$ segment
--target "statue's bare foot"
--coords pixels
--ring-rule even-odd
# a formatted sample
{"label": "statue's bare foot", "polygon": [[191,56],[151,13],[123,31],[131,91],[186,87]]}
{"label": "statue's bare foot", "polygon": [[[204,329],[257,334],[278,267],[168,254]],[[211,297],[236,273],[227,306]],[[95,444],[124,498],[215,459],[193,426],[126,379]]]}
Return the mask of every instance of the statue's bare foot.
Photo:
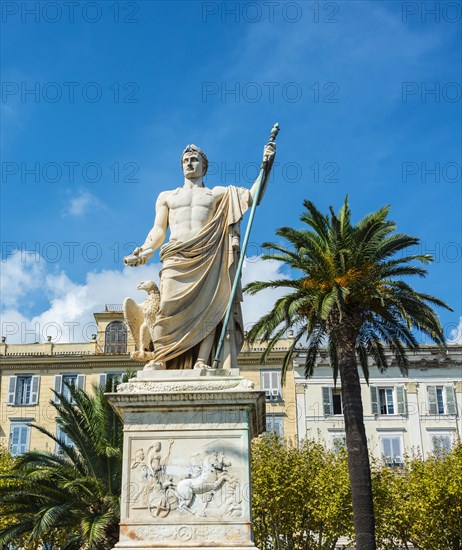
{"label": "statue's bare foot", "polygon": [[205,369],[209,370],[213,368],[202,360],[200,359],[198,359],[195,364],[194,367],[195,370],[201,370]]}
{"label": "statue's bare foot", "polygon": [[135,351],[130,354],[131,359],[138,362],[141,362],[146,360],[146,353],[143,351]]}
{"label": "statue's bare foot", "polygon": [[144,366],[143,370],[165,370],[166,368],[165,363],[163,362],[157,362],[153,360],[151,360]]}
{"label": "statue's bare foot", "polygon": [[131,359],[138,362],[142,362],[152,360],[154,356],[154,352],[138,351],[140,350],[133,352],[130,354]]}

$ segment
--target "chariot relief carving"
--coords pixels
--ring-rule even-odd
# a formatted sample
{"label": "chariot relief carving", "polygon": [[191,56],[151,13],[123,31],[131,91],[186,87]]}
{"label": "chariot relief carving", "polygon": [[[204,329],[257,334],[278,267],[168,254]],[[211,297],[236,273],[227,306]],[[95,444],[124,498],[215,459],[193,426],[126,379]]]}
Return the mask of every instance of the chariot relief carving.
{"label": "chariot relief carving", "polygon": [[[186,515],[229,519],[242,517],[243,511],[241,492],[242,484],[225,452],[217,448],[205,449],[195,453],[188,457],[181,467],[171,465],[172,448],[175,443],[171,440],[167,442],[157,441],[150,445],[136,450],[130,465],[131,472],[129,504],[132,509],[148,509],[151,515],[159,520],[172,514],[179,518]],[[182,451],[178,448],[177,455]]]}

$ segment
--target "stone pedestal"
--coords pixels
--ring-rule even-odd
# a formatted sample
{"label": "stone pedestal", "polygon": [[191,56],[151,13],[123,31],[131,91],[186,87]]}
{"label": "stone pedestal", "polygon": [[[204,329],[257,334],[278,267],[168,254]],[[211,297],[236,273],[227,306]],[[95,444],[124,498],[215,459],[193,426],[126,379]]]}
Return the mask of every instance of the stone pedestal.
{"label": "stone pedestal", "polygon": [[263,392],[253,390],[251,383],[233,371],[190,370],[186,371],[141,371],[135,379],[118,387],[117,393],[108,394],[109,401],[124,421],[124,455],[121,507],[120,541],[116,546],[116,550],[206,548],[210,549],[229,548],[254,550],[251,525],[250,440],[264,430],[265,397]]}

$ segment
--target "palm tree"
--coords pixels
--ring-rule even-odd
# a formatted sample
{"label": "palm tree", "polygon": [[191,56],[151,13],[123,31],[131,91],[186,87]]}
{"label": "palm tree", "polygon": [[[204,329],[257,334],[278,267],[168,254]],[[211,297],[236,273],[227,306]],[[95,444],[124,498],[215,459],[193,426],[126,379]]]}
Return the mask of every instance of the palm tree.
{"label": "palm tree", "polygon": [[356,225],[351,224],[348,196],[338,214],[330,207],[330,215],[322,215],[311,201],[304,201],[305,210],[300,219],[309,227],[304,229],[280,228],[276,233],[289,244],[264,243],[263,247],[270,251],[262,258],[280,261],[302,275],[296,279],[283,279],[266,282],[253,282],[244,289],[252,295],[266,288],[287,288],[289,293],[276,301],[270,312],[259,319],[248,334],[249,343],[267,339],[268,346],[263,356],[265,360],[279,338],[290,328],[295,329],[293,342],[284,359],[283,372],[284,377],[297,343],[304,337],[307,342],[305,377],[312,376],[319,347],[327,343],[335,381],[340,374],[357,549],[375,550],[374,521],[370,469],[363,413],[358,362],[368,382],[368,357],[371,355],[381,372],[388,366],[385,348],[389,348],[403,374],[408,370],[407,350],[416,350],[420,347],[412,331],[417,328],[439,345],[445,345],[444,333],[432,305],[451,308],[435,297],[416,291],[400,277],[425,276],[426,270],[410,262],[431,263],[432,256],[401,253],[407,248],[420,244],[417,238],[395,232],[397,224],[387,219],[389,205],[368,215]]}
{"label": "palm tree", "polygon": [[33,451],[17,458],[11,474],[2,476],[0,487],[0,507],[3,515],[10,518],[10,525],[0,531],[0,545],[25,540],[32,545],[43,542],[58,544],[62,550],[75,550],[83,548],[94,550],[104,550],[112,547],[119,539],[119,499],[121,487],[123,425],[104,395],[104,391],[111,391],[110,380],[106,387],[94,388],[93,396],[68,385],[70,396],[55,392],[56,400],[51,402],[57,413],[57,424],[62,435],[58,437],[37,425],[32,425],[52,440],[52,444],[60,450],[56,453]]}

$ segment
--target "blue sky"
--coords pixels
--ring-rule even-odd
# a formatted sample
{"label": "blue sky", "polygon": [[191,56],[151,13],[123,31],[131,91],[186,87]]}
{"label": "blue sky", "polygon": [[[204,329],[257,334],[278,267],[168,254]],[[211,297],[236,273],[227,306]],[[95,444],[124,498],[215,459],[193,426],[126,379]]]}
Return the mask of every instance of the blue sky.
{"label": "blue sky", "polygon": [[[2,6],[2,224],[2,332],[11,341],[29,341],[49,335],[66,340],[70,329],[58,330],[66,320],[77,323],[76,340],[87,337],[83,328],[106,303],[120,303],[145,276],[157,277],[158,259],[138,270],[123,269],[121,257],[143,241],[153,222],[155,200],[159,192],[182,185],[179,157],[186,143],[197,143],[207,154],[211,165],[206,185],[251,184],[273,122],[280,122],[277,161],[267,193],[257,213],[243,281],[274,276],[278,269],[259,260],[261,242],[273,239],[275,230],[282,225],[298,225],[303,199],[311,199],[322,211],[332,204],[337,210],[348,193],[355,221],[388,202],[399,230],[422,238],[418,252],[435,254],[427,279],[415,281],[415,286],[448,301],[455,313],[440,311],[447,336],[462,339],[459,321],[462,311],[461,282],[461,4],[456,2],[349,1],[331,2],[77,2],[72,9],[67,2],[4,2]],[[274,296],[248,300],[244,308],[246,324],[256,320]]]}

